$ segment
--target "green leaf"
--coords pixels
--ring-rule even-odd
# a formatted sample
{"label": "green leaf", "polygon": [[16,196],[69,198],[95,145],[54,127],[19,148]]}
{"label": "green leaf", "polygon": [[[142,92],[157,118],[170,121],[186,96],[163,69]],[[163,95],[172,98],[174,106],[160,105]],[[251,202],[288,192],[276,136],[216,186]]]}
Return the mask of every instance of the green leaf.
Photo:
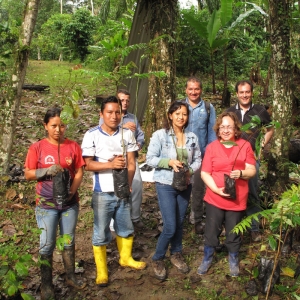
{"label": "green leaf", "polygon": [[225,141],[220,143],[224,145],[234,146],[238,146],[237,143],[236,143],[232,141]]}
{"label": "green leaf", "polygon": [[212,48],[214,50],[220,47],[221,47],[227,43],[228,43],[229,39],[217,39],[213,41]]}
{"label": "green leaf", "polygon": [[8,295],[11,296],[15,295],[18,290],[18,288],[16,286],[12,285],[10,285],[7,291]]}
{"label": "green leaf", "polygon": [[79,94],[76,90],[73,90],[72,93],[72,98],[76,101],[78,101],[80,99]]}
{"label": "green leaf", "polygon": [[207,39],[210,47],[212,50],[213,43],[219,30],[221,26],[220,13],[220,11],[218,11],[214,10],[211,16],[207,25],[208,38]]}
{"label": "green leaf", "polygon": [[254,124],[260,125],[261,123],[261,118],[260,120],[259,116],[255,115],[251,117],[251,122],[256,123]]}
{"label": "green leaf", "polygon": [[253,12],[256,10],[254,9],[250,9],[252,10],[247,11],[244,13],[239,15],[237,19],[232,23],[229,29],[230,30],[232,29],[246,18]]}
{"label": "green leaf", "polygon": [[28,254],[25,254],[21,256],[20,259],[21,262],[27,262],[31,260],[32,260],[32,255]]}
{"label": "green leaf", "polygon": [[258,267],[254,267],[252,271],[252,274],[254,278],[257,278],[259,274],[259,272]]}
{"label": "green leaf", "polygon": [[221,12],[220,17],[222,26],[224,26],[231,20],[232,16],[233,9],[232,8],[232,0],[221,0],[221,5],[220,10]]}
{"label": "green leaf", "polygon": [[261,14],[267,17],[269,17],[269,16],[261,7],[254,3],[250,2],[245,2],[248,4],[252,5],[256,11],[260,12]]}
{"label": "green leaf", "polygon": [[21,297],[25,300],[35,300],[35,299],[32,295],[24,293],[21,293]]}
{"label": "green leaf", "polygon": [[195,29],[199,36],[205,39],[209,38],[208,37],[207,24],[209,23],[205,22],[199,22],[195,17],[188,13],[183,12],[183,14],[186,20],[188,21],[189,25]]}
{"label": "green leaf", "polygon": [[250,129],[253,125],[252,123],[248,123],[244,125],[240,128],[242,132],[243,130],[244,132]]}
{"label": "green leaf", "polygon": [[15,268],[17,272],[21,277],[29,275],[28,274],[28,268],[21,262],[17,262],[15,266]]}
{"label": "green leaf", "polygon": [[274,238],[273,236],[268,236],[269,245],[274,252],[277,248],[277,242]]}
{"label": "green leaf", "polygon": [[63,106],[63,109],[60,115],[60,119],[61,118],[63,123],[66,124],[67,124],[72,120],[73,114],[73,109],[69,104],[68,106],[67,104]]}

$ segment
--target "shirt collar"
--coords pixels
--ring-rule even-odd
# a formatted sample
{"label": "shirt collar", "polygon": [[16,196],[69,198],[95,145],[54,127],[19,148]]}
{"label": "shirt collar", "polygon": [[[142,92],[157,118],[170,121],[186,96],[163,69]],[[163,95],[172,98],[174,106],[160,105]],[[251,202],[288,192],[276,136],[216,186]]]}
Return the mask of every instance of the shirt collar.
{"label": "shirt collar", "polygon": [[[201,106],[203,102],[202,98],[200,98],[200,100],[196,106],[194,108]],[[186,99],[186,103],[190,106],[191,106],[189,102],[189,100],[187,96]]]}
{"label": "shirt collar", "polygon": [[[240,107],[239,103],[240,102],[237,102],[236,107],[237,110],[244,110]],[[246,111],[248,111],[253,108],[254,104],[253,105],[252,101],[249,107]]]}
{"label": "shirt collar", "polygon": [[113,136],[118,134],[119,132],[120,127],[118,126],[116,131],[111,135],[104,131],[101,126],[98,126],[100,132],[105,135],[108,136]]}

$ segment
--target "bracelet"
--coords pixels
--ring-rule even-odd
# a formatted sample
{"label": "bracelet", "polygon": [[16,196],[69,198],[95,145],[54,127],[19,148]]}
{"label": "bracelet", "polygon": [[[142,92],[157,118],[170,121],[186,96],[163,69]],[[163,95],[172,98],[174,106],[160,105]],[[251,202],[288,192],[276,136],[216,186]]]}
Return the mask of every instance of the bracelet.
{"label": "bracelet", "polygon": [[240,177],[238,178],[242,178],[243,174],[242,175],[242,170],[240,170]]}

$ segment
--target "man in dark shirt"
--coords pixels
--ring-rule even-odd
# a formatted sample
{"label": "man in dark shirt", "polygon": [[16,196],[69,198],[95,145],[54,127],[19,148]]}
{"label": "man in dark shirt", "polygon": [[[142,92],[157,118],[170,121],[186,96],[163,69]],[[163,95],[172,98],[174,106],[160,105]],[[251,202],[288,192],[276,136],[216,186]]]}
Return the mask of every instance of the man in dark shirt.
{"label": "man in dark shirt", "polygon": [[[238,103],[227,110],[235,113],[239,119],[242,124],[244,125],[250,122],[252,116],[257,115],[260,119],[262,125],[266,125],[270,123],[271,119],[269,114],[263,105],[255,104],[252,103],[253,91],[253,85],[251,81],[247,80],[242,80],[237,83],[235,87],[236,93],[238,99]],[[249,190],[248,203],[246,212],[247,216],[260,211],[260,200],[258,194],[259,162],[259,157],[257,157],[256,170],[256,175],[248,181],[249,186]],[[253,151],[255,151],[255,144],[259,134],[259,129],[258,131],[256,128],[251,131],[255,132],[252,136],[251,133],[243,132],[241,137],[246,140],[248,140],[251,144]],[[261,240],[261,236],[259,233],[259,223],[253,219],[251,229],[251,236],[253,241],[257,242]],[[268,143],[272,136],[274,131],[273,127],[268,127],[263,138],[261,142],[261,148],[263,149],[266,144]]]}

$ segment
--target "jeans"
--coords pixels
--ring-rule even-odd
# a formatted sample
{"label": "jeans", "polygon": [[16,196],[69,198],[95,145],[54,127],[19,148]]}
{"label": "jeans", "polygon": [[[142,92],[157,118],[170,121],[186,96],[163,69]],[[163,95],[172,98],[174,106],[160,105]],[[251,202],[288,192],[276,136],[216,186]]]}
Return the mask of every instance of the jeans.
{"label": "jeans", "polygon": [[[259,169],[260,163],[258,159],[256,162],[256,175],[253,177],[249,179],[248,184],[249,189],[248,200],[247,204],[246,215],[249,216],[253,214],[261,211],[260,200],[259,196],[258,195],[258,187]],[[259,222],[253,219],[251,225],[251,231],[259,231]]]}
{"label": "jeans", "polygon": [[202,180],[200,172],[201,172],[201,168],[195,172],[194,177],[194,182],[192,190],[192,203],[191,207],[193,212],[194,212],[194,218],[195,224],[201,222],[203,218],[204,208],[204,204],[203,199],[205,194],[206,188],[206,187],[203,180]]}
{"label": "jeans", "polygon": [[133,222],[136,222],[140,220],[140,209],[142,202],[142,195],[143,185],[140,171],[139,166],[137,160],[136,162],[136,169],[133,180],[132,184],[131,203],[131,218]]}
{"label": "jeans", "polygon": [[133,234],[134,230],[130,215],[130,203],[126,201],[120,199],[112,192],[107,193],[103,192],[94,192],[92,198],[92,206],[94,213],[94,224],[92,242],[94,246],[98,246],[107,245],[112,239],[112,237],[109,226],[112,218],[114,219],[114,228],[117,235],[121,237],[127,237]]}
{"label": "jeans", "polygon": [[[241,238],[240,234],[236,234],[231,232],[235,225],[239,223],[242,219],[244,215],[244,211],[236,211],[224,210],[217,207],[206,202],[206,223],[204,237],[204,244],[207,246],[216,248],[219,244],[219,237],[222,231],[223,223],[224,223],[226,234],[226,239],[225,244],[229,252],[235,253],[239,251],[241,244]],[[226,201],[231,201],[229,200],[223,200]]]}
{"label": "jeans", "polygon": [[40,248],[39,253],[42,255],[52,255],[53,252],[56,245],[56,237],[58,225],[60,229],[60,235],[68,234],[71,239],[69,242],[64,245],[67,248],[73,246],[75,243],[75,230],[77,222],[79,209],[79,205],[76,204],[64,210],[50,209],[45,209],[38,206],[35,208],[36,214],[36,218],[39,229],[42,229],[42,232],[40,236]]}
{"label": "jeans", "polygon": [[163,221],[163,230],[158,239],[155,255],[152,258],[154,261],[163,259],[168,249],[169,244],[171,244],[170,253],[173,254],[182,251],[182,246],[183,224],[184,219],[188,205],[192,187],[189,185],[187,189],[181,192],[175,189],[170,185],[163,184],[156,182],[156,188],[158,199],[159,207],[162,215]]}

